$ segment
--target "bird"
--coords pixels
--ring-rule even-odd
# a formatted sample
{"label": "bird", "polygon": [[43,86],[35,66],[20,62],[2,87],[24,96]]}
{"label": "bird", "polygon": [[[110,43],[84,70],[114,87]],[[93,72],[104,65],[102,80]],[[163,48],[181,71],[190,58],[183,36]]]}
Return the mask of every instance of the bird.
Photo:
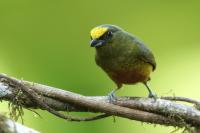
{"label": "bird", "polygon": [[156,94],[154,94],[147,83],[150,79],[150,75],[156,68],[156,62],[154,56],[152,52],[145,44],[132,34],[119,27],[115,25],[109,24],[102,24],[91,29],[90,34],[91,39],[90,46],[95,48],[95,58],[96,64],[102,68],[107,74],[111,80],[113,80],[117,87],[108,94],[110,101],[116,100],[115,92],[121,88],[125,84],[130,84],[143,83],[146,87],[148,91],[148,97],[152,98],[156,98]]}

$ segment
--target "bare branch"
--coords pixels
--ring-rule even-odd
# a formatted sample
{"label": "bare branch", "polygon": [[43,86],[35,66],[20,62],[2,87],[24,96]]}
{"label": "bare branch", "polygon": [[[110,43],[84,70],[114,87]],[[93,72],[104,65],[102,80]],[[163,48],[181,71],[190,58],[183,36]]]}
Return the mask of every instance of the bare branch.
{"label": "bare branch", "polygon": [[[5,75],[0,75],[0,99],[10,101],[12,102],[13,97],[15,97],[15,93],[16,89],[21,89],[24,93],[20,96],[22,103],[23,107],[27,108],[38,109],[42,109],[46,110],[55,115],[68,120],[83,121],[94,120],[107,117],[112,115],[139,121],[169,126],[180,127],[188,127],[200,128],[200,111],[193,106],[175,101],[183,101],[192,104],[199,105],[198,101],[187,98],[181,97],[165,97],[159,98],[155,100],[150,98],[130,97],[119,97],[115,102],[111,104],[106,96],[85,96],[71,92],[48,86],[29,82],[27,81],[21,81],[14,78],[9,77]],[[87,112],[102,113],[102,114],[92,117],[83,118],[68,116],[67,117],[60,113],[58,115],[58,111]]]}

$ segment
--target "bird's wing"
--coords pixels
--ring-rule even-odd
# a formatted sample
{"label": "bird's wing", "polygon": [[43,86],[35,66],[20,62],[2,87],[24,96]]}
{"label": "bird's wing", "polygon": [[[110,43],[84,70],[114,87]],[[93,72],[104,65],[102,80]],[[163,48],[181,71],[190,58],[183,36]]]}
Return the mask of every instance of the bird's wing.
{"label": "bird's wing", "polygon": [[134,43],[136,43],[137,44],[139,49],[140,49],[140,52],[138,54],[138,59],[139,59],[152,65],[154,71],[156,68],[156,63],[153,53],[149,50],[151,49],[149,49],[145,46],[143,42],[139,41],[138,39],[134,39]]}
{"label": "bird's wing", "polygon": [[150,52],[145,52],[141,53],[141,56],[139,58],[144,61],[152,65],[153,66],[153,70],[157,69],[156,68],[156,64],[155,59],[152,53]]}

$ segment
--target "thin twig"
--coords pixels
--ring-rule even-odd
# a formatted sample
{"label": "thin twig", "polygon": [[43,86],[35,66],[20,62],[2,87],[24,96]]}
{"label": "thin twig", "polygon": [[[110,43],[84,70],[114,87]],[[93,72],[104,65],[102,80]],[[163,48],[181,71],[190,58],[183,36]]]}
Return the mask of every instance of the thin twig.
{"label": "thin twig", "polygon": [[169,100],[174,101],[180,101],[194,104],[200,106],[200,102],[196,100],[190,98],[180,97],[175,96],[169,97],[170,96],[166,97],[161,97],[161,99]]}

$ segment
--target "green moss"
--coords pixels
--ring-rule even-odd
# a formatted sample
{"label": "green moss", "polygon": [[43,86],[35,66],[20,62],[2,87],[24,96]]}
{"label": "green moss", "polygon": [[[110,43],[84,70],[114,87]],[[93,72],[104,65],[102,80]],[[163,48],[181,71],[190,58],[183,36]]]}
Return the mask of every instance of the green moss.
{"label": "green moss", "polygon": [[16,122],[20,117],[22,121],[23,124],[23,120],[22,116],[24,115],[22,104],[23,106],[23,98],[22,100],[23,92],[22,93],[21,89],[16,89],[16,95],[11,102],[9,102],[8,106],[10,111],[9,114],[11,119],[15,120]]}

